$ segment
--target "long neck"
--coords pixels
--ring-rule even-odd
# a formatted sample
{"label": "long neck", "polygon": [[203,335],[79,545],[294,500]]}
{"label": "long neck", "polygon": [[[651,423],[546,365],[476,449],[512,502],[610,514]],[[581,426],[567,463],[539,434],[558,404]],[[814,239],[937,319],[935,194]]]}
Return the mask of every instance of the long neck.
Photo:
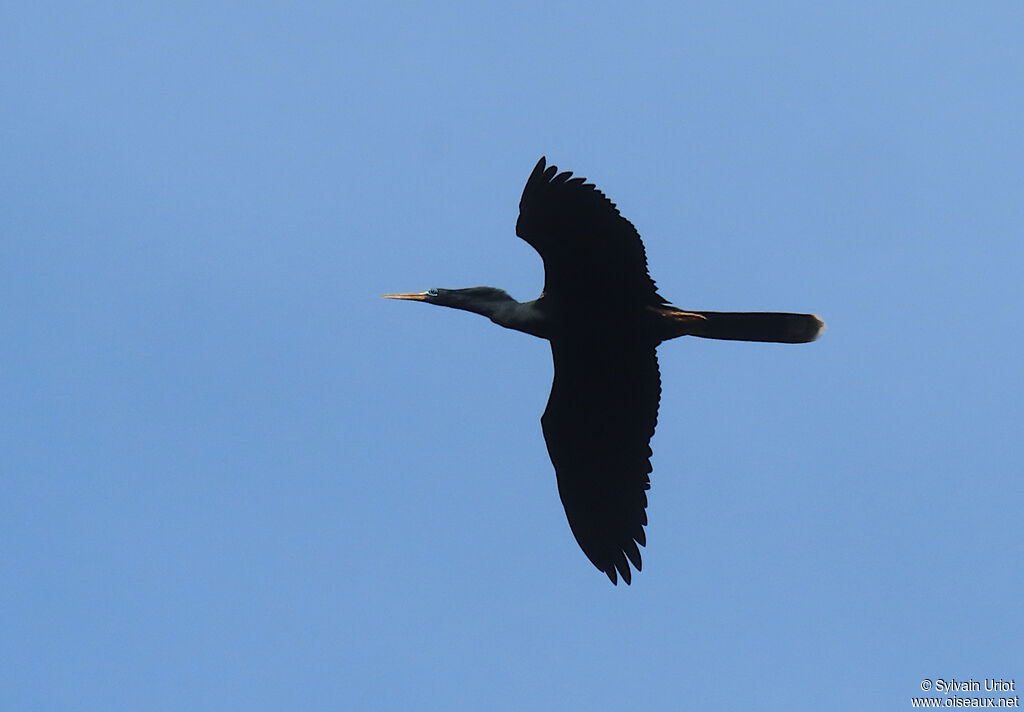
{"label": "long neck", "polygon": [[458,304],[452,304],[453,307],[487,316],[491,321],[503,327],[533,335],[542,338],[548,338],[548,332],[546,328],[548,321],[543,310],[538,307],[537,300],[521,303],[512,298],[499,299],[475,300]]}

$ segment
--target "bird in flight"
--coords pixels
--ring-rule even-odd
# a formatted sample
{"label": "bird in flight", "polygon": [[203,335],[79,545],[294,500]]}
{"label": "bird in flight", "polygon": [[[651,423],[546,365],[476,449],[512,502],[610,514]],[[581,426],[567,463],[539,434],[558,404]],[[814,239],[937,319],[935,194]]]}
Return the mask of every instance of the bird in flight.
{"label": "bird in flight", "polygon": [[486,315],[498,325],[549,340],[554,362],[553,384],[541,424],[550,458],[555,470],[559,494],[574,536],[587,558],[615,584],[619,575],[628,585],[631,580],[630,562],[640,572],[642,563],[638,546],[645,546],[651,450],[648,444],[655,430],[661,388],[656,349],[661,342],[682,336],[761,342],[804,343],[815,340],[824,324],[816,315],[767,312],[719,312],[683,310],[670,305],[658,292],[648,272],[644,248],[638,232],[607,197],[585,179],[557,169],[542,157],[530,174],[522,195],[516,233],[541,255],[545,272],[544,290],[536,300],[520,303],[499,288],[430,289],[419,293],[385,294],[386,298],[419,301]]}

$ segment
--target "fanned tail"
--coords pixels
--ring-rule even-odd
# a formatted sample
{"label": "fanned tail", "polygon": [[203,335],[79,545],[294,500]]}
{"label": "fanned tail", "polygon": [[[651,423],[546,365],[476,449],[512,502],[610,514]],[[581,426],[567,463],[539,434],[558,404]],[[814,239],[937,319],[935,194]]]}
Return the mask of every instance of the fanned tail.
{"label": "fanned tail", "polygon": [[712,339],[786,343],[804,343],[814,341],[822,331],[824,324],[816,315],[806,314],[763,312],[720,312],[680,310],[677,315],[670,312],[666,315],[678,324],[678,332],[669,337],[689,335]]}

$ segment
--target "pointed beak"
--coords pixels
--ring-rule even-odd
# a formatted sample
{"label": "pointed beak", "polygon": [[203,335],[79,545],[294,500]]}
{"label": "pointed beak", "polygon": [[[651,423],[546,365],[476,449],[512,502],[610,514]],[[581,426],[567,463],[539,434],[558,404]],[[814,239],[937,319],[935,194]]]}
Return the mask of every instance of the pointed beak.
{"label": "pointed beak", "polygon": [[422,292],[418,293],[395,293],[379,295],[384,298],[403,300],[426,301],[428,296],[427,292]]}

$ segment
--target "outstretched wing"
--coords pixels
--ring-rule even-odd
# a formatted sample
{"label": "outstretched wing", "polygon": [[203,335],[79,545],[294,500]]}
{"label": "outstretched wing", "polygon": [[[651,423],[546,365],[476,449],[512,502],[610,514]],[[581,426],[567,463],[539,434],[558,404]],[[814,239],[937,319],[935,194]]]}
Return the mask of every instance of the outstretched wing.
{"label": "outstretched wing", "polygon": [[645,545],[646,505],[651,473],[649,441],[655,429],[660,393],[660,379],[654,344],[624,344],[592,349],[575,341],[568,343],[553,341],[554,381],[542,424],[548,451],[556,471],[559,493],[576,540],[591,562],[617,584],[617,571],[628,585],[632,579],[628,561],[641,570],[639,546]]}
{"label": "outstretched wing", "polygon": [[662,304],[667,302],[657,294],[655,283],[648,274],[645,251],[640,236],[632,224],[622,216],[610,200],[582,177],[572,178],[572,172],[558,173],[555,165],[547,167],[543,156],[529,177],[522,196],[516,233],[537,250],[545,264],[545,295],[569,301],[590,301],[597,295],[610,294],[621,304]]}

